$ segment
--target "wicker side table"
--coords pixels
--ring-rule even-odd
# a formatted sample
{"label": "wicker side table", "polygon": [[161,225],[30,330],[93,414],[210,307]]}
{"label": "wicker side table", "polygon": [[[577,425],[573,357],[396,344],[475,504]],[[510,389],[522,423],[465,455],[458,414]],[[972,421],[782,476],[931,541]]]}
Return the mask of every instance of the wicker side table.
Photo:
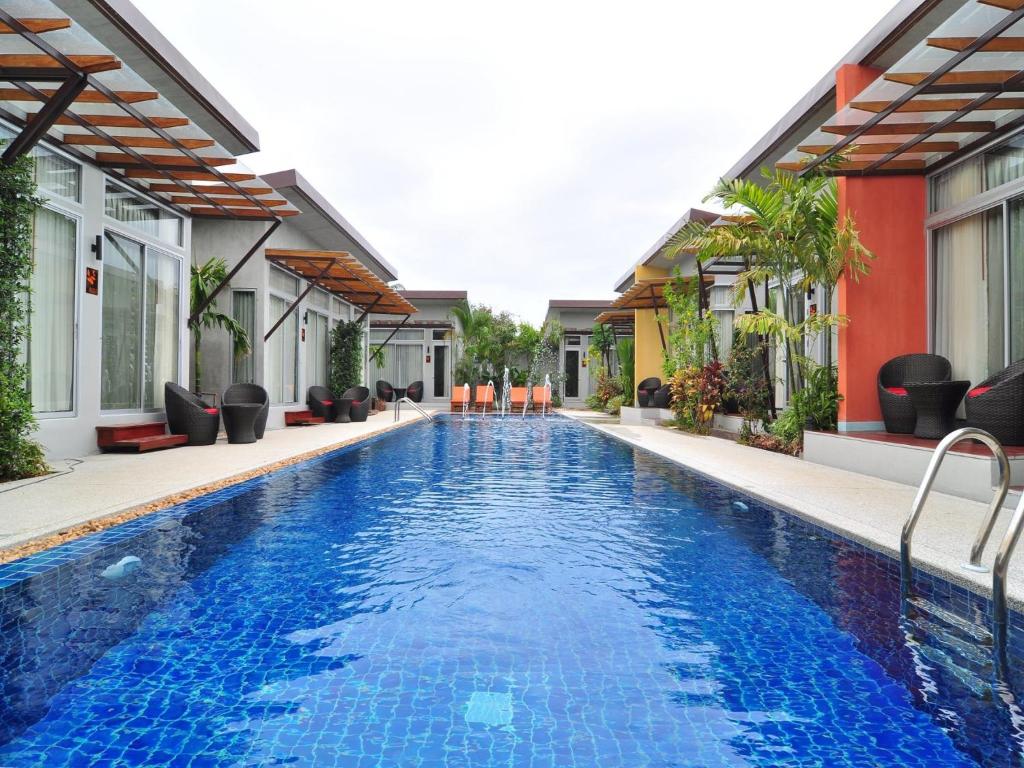
{"label": "wicker side table", "polygon": [[915,437],[929,439],[941,439],[955,429],[956,411],[971,385],[968,380],[936,382],[909,382],[904,385],[917,414],[916,425],[914,432]]}
{"label": "wicker side table", "polygon": [[226,404],[222,406],[222,412],[225,430],[227,434],[229,443],[234,444],[256,443],[257,439],[255,427],[263,409],[263,404],[244,403],[246,404]]}

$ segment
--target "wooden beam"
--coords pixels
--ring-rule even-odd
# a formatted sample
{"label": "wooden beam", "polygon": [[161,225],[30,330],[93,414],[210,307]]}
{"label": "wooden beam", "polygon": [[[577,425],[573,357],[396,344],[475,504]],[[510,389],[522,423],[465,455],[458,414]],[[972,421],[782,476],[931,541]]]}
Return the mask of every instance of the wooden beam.
{"label": "wooden beam", "polygon": [[[213,157],[201,157],[202,164],[189,157],[181,155],[143,155],[146,161],[150,162],[159,167],[213,167],[231,165],[237,161],[233,158]],[[124,168],[138,166],[138,161],[134,158],[127,154],[112,152],[97,152],[94,159],[97,164]]]}
{"label": "wooden beam", "polygon": [[[71,28],[71,20],[67,18],[19,18],[18,22],[25,27],[31,32],[36,34],[63,29]],[[20,32],[15,30],[5,23],[0,22],[0,34],[20,34]]]}
{"label": "wooden beam", "polygon": [[999,8],[1009,11],[1019,10],[1024,8],[1024,0],[977,0],[981,4]]}
{"label": "wooden beam", "polygon": [[[146,129],[147,125],[135,118],[123,115],[78,114],[78,118],[93,126],[102,127],[137,128]],[[148,118],[161,128],[170,128],[187,126],[191,123],[187,118],[167,117],[152,117]],[[57,119],[56,124],[78,126],[79,122],[65,115]],[[28,119],[32,118],[34,114],[30,112]]]}
{"label": "wooden beam", "polygon": [[[227,215],[242,217],[257,217],[268,218],[267,213],[259,209],[251,208],[230,208]],[[215,208],[203,208],[198,207],[190,209],[190,214],[197,216],[206,216],[225,217],[226,214]],[[283,217],[298,215],[300,212],[296,210],[282,210],[280,211],[274,211],[274,216]]]}
{"label": "wooden beam", "polygon": [[[872,143],[858,144],[847,148],[847,153],[861,155],[880,155],[895,151],[902,147],[902,142],[887,142],[883,143]],[[925,141],[918,144],[908,151],[918,153],[945,152],[954,152],[960,148],[958,142],[929,142]],[[831,145],[799,145],[798,151],[814,155],[822,154],[831,149]]]}
{"label": "wooden beam", "polygon": [[[881,170],[923,171],[926,167],[925,161],[916,159],[901,159],[887,162],[881,166]],[[869,160],[863,161],[846,161],[834,168],[830,166],[827,171],[854,171],[867,169],[874,162]],[[806,167],[804,162],[778,162],[775,167],[784,170],[798,172]]]}
{"label": "wooden beam", "polygon": [[[129,103],[135,103],[159,99],[159,93],[154,91],[117,91],[116,95],[122,100]],[[0,100],[13,101],[41,101],[38,98],[18,88],[0,88]],[[75,103],[113,103],[106,95],[93,89],[86,89],[76,97]],[[40,89],[40,93],[47,98],[51,98],[56,93],[56,89]]]}
{"label": "wooden beam", "polygon": [[[287,205],[287,201],[283,199],[271,199],[261,200],[255,203],[245,198],[236,198],[210,197],[210,200],[216,203],[227,207],[236,206],[249,208],[254,207],[267,206],[271,207]],[[170,198],[172,202],[182,205],[194,205],[209,206],[209,201],[199,197],[184,195],[175,195]],[[203,190],[204,194],[208,190]]]}
{"label": "wooden beam", "polygon": [[[113,141],[90,134],[65,134],[63,140],[65,144],[72,145],[95,146],[122,146],[148,148],[175,149],[173,144],[161,138],[153,136],[140,136],[124,135],[112,136]],[[215,145],[213,139],[187,139],[183,138],[177,140],[184,146],[191,149],[207,148]]]}
{"label": "wooden beam", "polygon": [[[232,187],[222,184],[215,184],[192,187],[195,191],[210,195],[238,195],[239,193]],[[178,194],[189,191],[183,189],[178,185],[166,183],[155,183],[149,185],[148,190],[155,192],[162,192]],[[274,191],[269,187],[253,187],[247,186],[243,188],[248,194],[255,196],[271,194]]]}
{"label": "wooden beam", "polygon": [[[935,123],[882,123],[871,127],[865,130],[863,135],[911,135],[924,133],[933,127]],[[995,130],[995,123],[991,121],[957,121],[942,127],[936,132],[947,133],[963,133],[990,132]],[[843,136],[848,135],[860,130],[861,126],[848,125],[840,126],[825,125],[820,129],[824,132]]]}
{"label": "wooden beam", "polygon": [[[997,37],[981,47],[978,52],[1024,52],[1024,37]],[[973,37],[939,37],[926,39],[928,46],[957,52],[963,50],[977,39]]]}
{"label": "wooden beam", "polygon": [[[1019,74],[1019,70],[992,70],[988,71],[953,71],[939,77],[931,86],[993,86],[997,88]],[[887,73],[882,76],[888,81],[913,86],[918,85],[928,77],[931,73],[917,73]]]}
{"label": "wooden beam", "polygon": [[234,182],[243,182],[255,180],[257,175],[251,173],[221,172],[220,176],[207,171],[195,171],[177,170],[171,171],[166,174],[146,168],[131,167],[126,169],[124,174],[125,178],[142,179],[164,179],[168,175],[176,179],[186,181],[222,181],[222,177]]}
{"label": "wooden beam", "polygon": [[[967,98],[938,98],[936,99],[914,99],[898,107],[895,112],[902,113],[956,112],[968,106],[972,100]],[[1024,109],[1024,98],[1006,97],[994,97],[975,111],[999,111]],[[855,101],[850,103],[851,108],[874,113],[880,112],[887,108],[891,102],[885,101]]]}
{"label": "wooden beam", "polygon": [[[51,69],[59,71],[65,69],[62,65],[47,54],[0,54],[0,69]],[[84,73],[95,73],[120,69],[122,64],[114,55],[68,55],[67,58]]]}

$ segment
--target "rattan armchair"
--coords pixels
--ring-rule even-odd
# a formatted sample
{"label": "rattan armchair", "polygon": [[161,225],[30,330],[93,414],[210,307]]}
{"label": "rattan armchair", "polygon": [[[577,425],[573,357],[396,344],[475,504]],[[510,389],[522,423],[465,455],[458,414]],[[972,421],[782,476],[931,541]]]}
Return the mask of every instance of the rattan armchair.
{"label": "rattan armchair", "polygon": [[390,382],[382,380],[378,380],[375,385],[377,399],[383,402],[390,402],[394,400],[394,389]]}
{"label": "rattan armchair", "polygon": [[655,376],[641,381],[637,388],[636,398],[638,407],[642,408],[649,407],[657,391],[661,388],[662,384],[661,380]]}
{"label": "rattan armchair", "polygon": [[943,357],[931,354],[908,354],[891,359],[880,368],[877,377],[877,388],[880,407],[887,432],[899,434],[910,434],[914,432],[916,421],[916,412],[905,387],[906,383],[921,382],[935,382],[950,381],[952,373],[950,362]]}
{"label": "rattan armchair", "polygon": [[665,409],[669,408],[672,400],[671,385],[667,384],[660,387],[654,394],[650,401],[651,404],[654,408]]}
{"label": "rattan armchair", "polygon": [[965,403],[967,424],[989,432],[1004,445],[1017,446],[1024,445],[1024,360],[1019,360],[985,380],[968,392]]}
{"label": "rattan armchair", "polygon": [[424,385],[423,381],[413,381],[408,387],[406,391],[406,397],[414,403],[421,403],[424,395]]}
{"label": "rattan armchair", "polygon": [[314,417],[321,417],[327,422],[333,422],[336,414],[335,405],[335,399],[330,390],[322,386],[310,386],[307,391],[307,404]]}
{"label": "rattan armchair", "polygon": [[352,403],[350,413],[350,420],[353,422],[365,422],[368,417],[371,403],[369,388],[362,386],[357,386],[349,389],[342,395],[342,399],[351,399]]}
{"label": "rattan armchair", "polygon": [[255,384],[242,383],[229,386],[222,397],[222,406],[225,411],[232,405],[240,405],[257,404],[262,406],[257,413],[253,428],[256,439],[262,439],[264,435],[269,412],[269,396],[264,388]]}
{"label": "rattan armchair", "polygon": [[220,413],[218,409],[210,406],[197,396],[173,382],[166,382],[164,387],[165,401],[168,428],[171,434],[184,435],[188,437],[187,445],[210,445],[216,441],[220,425]]}

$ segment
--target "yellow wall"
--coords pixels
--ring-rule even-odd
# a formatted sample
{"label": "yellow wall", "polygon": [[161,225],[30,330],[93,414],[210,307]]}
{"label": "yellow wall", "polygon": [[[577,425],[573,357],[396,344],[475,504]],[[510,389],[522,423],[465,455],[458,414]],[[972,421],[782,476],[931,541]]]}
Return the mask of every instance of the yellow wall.
{"label": "yellow wall", "polygon": [[[646,378],[655,377],[663,379],[662,365],[663,361],[663,350],[656,317],[654,310],[635,310],[635,381],[637,385]],[[653,278],[669,276],[669,270],[641,265],[636,268],[635,277],[636,281]],[[665,319],[667,310],[659,309],[660,316]]]}

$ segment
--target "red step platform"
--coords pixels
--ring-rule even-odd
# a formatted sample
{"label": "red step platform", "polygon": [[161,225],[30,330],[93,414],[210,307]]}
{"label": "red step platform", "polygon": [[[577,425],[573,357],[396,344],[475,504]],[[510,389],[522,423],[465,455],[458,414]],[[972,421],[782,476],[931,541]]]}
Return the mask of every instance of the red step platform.
{"label": "red step platform", "polygon": [[326,420],[322,417],[314,416],[311,410],[302,410],[300,411],[292,411],[284,413],[285,421],[285,426],[307,426],[321,424]]}
{"label": "red step platform", "polygon": [[98,447],[104,452],[115,451],[131,451],[140,452],[175,447],[188,442],[188,436],[182,435],[166,434],[166,421],[135,424],[125,424],[96,427]]}

